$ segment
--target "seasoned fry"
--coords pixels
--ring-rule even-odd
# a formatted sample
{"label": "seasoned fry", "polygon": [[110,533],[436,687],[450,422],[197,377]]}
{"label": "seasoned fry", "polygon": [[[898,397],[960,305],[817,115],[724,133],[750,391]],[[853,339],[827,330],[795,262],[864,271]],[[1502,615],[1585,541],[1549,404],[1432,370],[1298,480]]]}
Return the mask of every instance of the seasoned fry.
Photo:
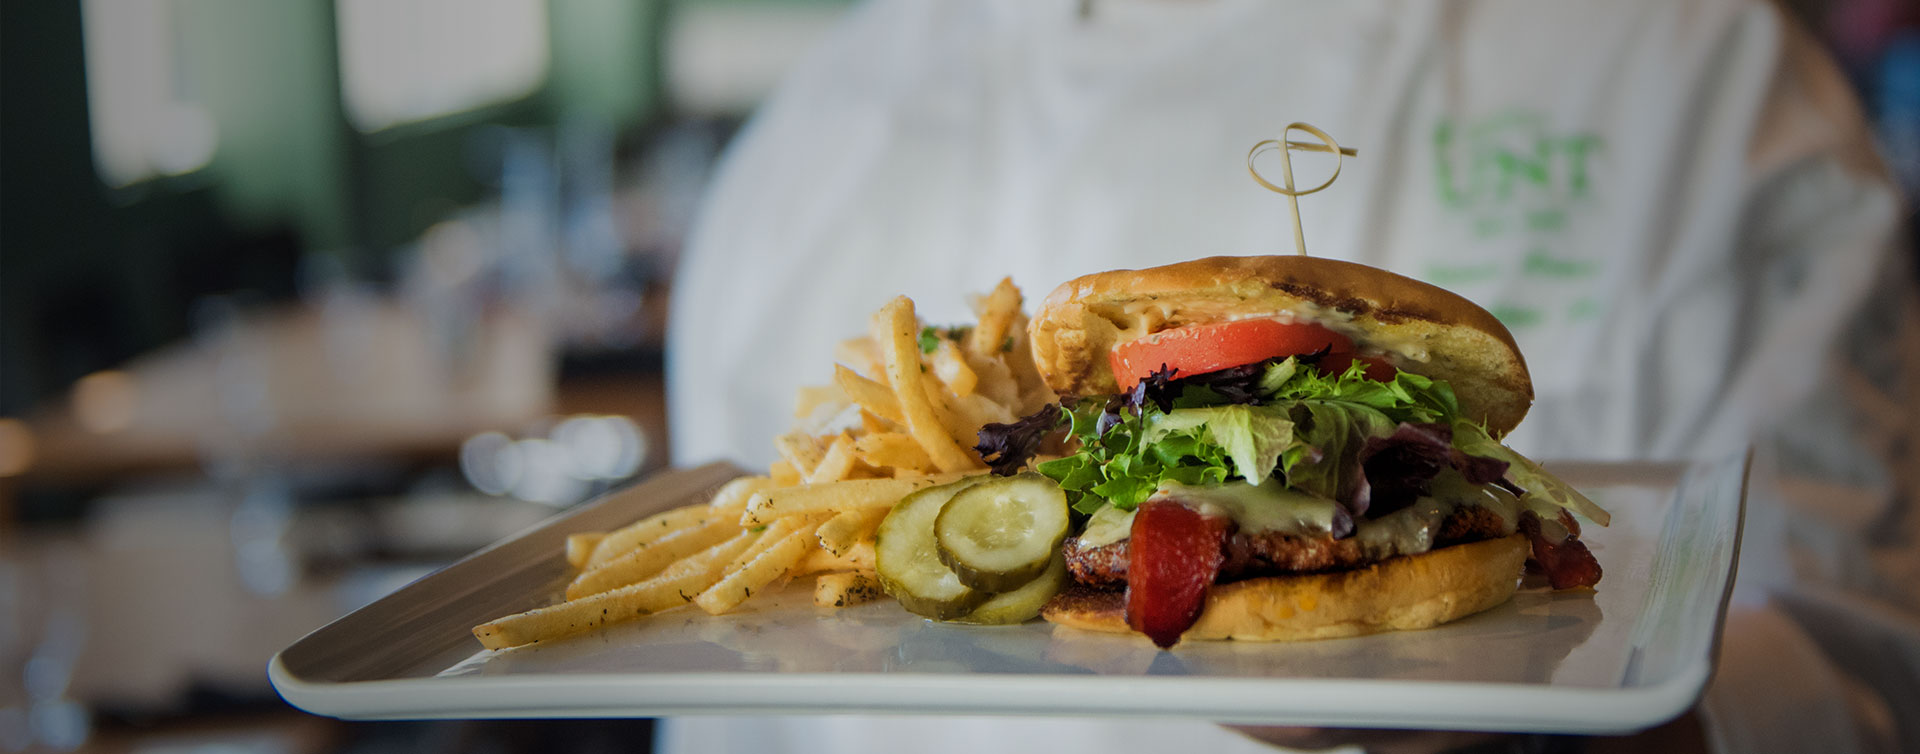
{"label": "seasoned fry", "polygon": [[886,363],[886,373],[897,397],[909,431],[942,471],[955,472],[983,468],[977,458],[954,441],[942,424],[927,396],[916,337],[916,320],[912,301],[904,297],[896,297],[875,314],[872,321],[872,332]]}
{"label": "seasoned fry", "polygon": [[883,593],[878,578],[874,573],[861,571],[822,574],[816,578],[813,601],[816,606],[830,608],[846,607],[878,599]]}
{"label": "seasoned fry", "polygon": [[935,471],[932,460],[912,437],[902,433],[886,432],[868,434],[853,441],[855,455],[863,462],[876,467],[888,467],[928,472]]}
{"label": "seasoned fry", "polygon": [[1000,406],[1005,407],[1010,413],[1022,407],[1020,393],[1021,387],[1004,358],[981,359],[977,357],[969,356],[968,361],[978,378],[978,383],[975,388],[975,396],[989,400]]}
{"label": "seasoned fry", "polygon": [[799,485],[804,481],[800,473],[788,462],[783,459],[774,461],[769,468],[768,476],[775,487],[789,487]]}
{"label": "seasoned fry", "polygon": [[753,542],[757,535],[744,533],[676,563],[666,571],[648,581],[581,599],[500,618],[473,628],[474,635],[488,649],[502,649],[561,637],[624,621],[684,604],[719,580],[722,568]]}
{"label": "seasoned fry", "polygon": [[964,412],[960,405],[960,399],[935,378],[922,381],[933,416],[944,434],[973,458],[971,449],[977,441],[977,432],[980,425]]}
{"label": "seasoned fry", "polygon": [[810,474],[823,458],[828,446],[822,439],[799,431],[785,433],[775,438],[776,449],[795,471],[804,477]]}
{"label": "seasoned fry", "polygon": [[817,528],[816,533],[820,546],[824,551],[836,556],[843,555],[862,539],[869,538],[890,509],[884,508],[874,508],[865,510],[850,510],[839,513]]}
{"label": "seasoned fry", "polygon": [[851,480],[771,490],[756,493],[748,502],[740,524],[744,526],[759,526],[789,516],[856,509],[889,508],[902,497],[916,489],[959,479],[965,474],[953,473],[898,479]]}
{"label": "seasoned fry", "polygon": [[894,433],[898,428],[898,424],[884,419],[863,408],[859,414],[863,431],[870,434]]}
{"label": "seasoned fry", "polygon": [[[1004,358],[1020,387],[1021,399],[1015,412],[1023,415],[1045,404],[1055,402],[1058,397],[1039,374],[1037,366],[1032,358]],[[1031,344],[1026,332],[1027,317],[1017,314],[1010,328],[1012,341],[1011,354],[1030,354]]]}
{"label": "seasoned fry", "polygon": [[673,563],[735,536],[740,532],[737,517],[715,517],[698,526],[681,530],[589,568],[577,576],[565,591],[566,598],[572,600],[634,584],[656,575]]}
{"label": "seasoned fry", "polygon": [[906,424],[900,405],[891,388],[884,384],[867,378],[842,365],[835,365],[835,384],[856,404],[876,416],[898,424]]}
{"label": "seasoned fry", "polygon": [[729,611],[751,596],[755,590],[765,591],[766,585],[783,576],[809,552],[814,550],[810,545],[813,538],[809,527],[804,522],[790,531],[777,532],[771,526],[761,540],[773,542],[745,564],[735,569],[694,598],[694,603],[710,614],[716,615]]}
{"label": "seasoned fry", "polygon": [[596,546],[586,562],[586,567],[590,568],[669,535],[680,530],[700,525],[713,518],[725,518],[730,507],[716,508],[706,505],[691,505],[657,514],[607,534]]}
{"label": "seasoned fry", "polygon": [[1019,316],[1022,299],[1020,292],[1013,284],[1010,278],[1003,278],[981,303],[978,325],[970,332],[966,342],[967,350],[980,359],[995,358],[998,354],[1012,351],[1011,345],[1007,340],[1015,320]]}
{"label": "seasoned fry", "polygon": [[744,506],[745,502],[756,492],[781,486],[766,477],[745,476],[734,479],[721,486],[716,492],[709,504],[710,507],[718,509],[738,509]]}
{"label": "seasoned fry", "polygon": [[856,370],[866,374],[883,375],[884,365],[873,340],[868,337],[859,337],[843,341],[836,346],[834,357],[835,362],[852,366]]}
{"label": "seasoned fry", "polygon": [[577,569],[582,568],[586,565],[597,545],[608,535],[604,532],[586,532],[569,535],[566,541],[566,557],[570,566]]}
{"label": "seasoned fry", "polygon": [[793,413],[794,419],[805,419],[812,416],[824,406],[843,407],[849,400],[846,394],[837,385],[827,386],[803,386],[797,391]]}
{"label": "seasoned fry", "polygon": [[472,629],[485,647],[496,649],[559,637],[690,603],[714,615],[734,609],[757,593],[778,589],[797,577],[815,575],[814,600],[821,607],[842,607],[873,600],[883,593],[875,574],[875,530],[894,505],[913,490],[952,481],[984,468],[972,450],[982,424],[1011,421],[1055,399],[1031,362],[1019,289],[1003,279],[991,293],[972,300],[979,324],[946,328],[924,355],[918,337],[922,330],[912,300],[896,297],[873,315],[868,334],[839,344],[832,385],[800,389],[793,410],[799,429],[774,439],[779,456],[764,476],[742,477],[719,488],[709,503],[665,511],[610,532],[580,532],[566,538],[566,558],[577,574],[565,590],[567,602],[499,619]]}
{"label": "seasoned fry", "polygon": [[979,377],[963,357],[961,351],[952,341],[941,339],[931,356],[931,365],[934,375],[956,395],[963,397],[972,395],[978,385]]}
{"label": "seasoned fry", "polygon": [[804,557],[794,569],[792,575],[801,576],[822,572],[852,570],[872,570],[876,569],[874,541],[869,538],[861,541],[846,550],[843,554],[835,555],[823,549],[816,548]]}
{"label": "seasoned fry", "polygon": [[758,538],[753,544],[734,558],[725,568],[725,572],[730,573],[738,570],[751,562],[767,549],[778,542],[782,538],[794,531],[800,530],[807,521],[805,516],[796,516],[780,522],[750,529]]}
{"label": "seasoned fry", "polygon": [[820,462],[807,477],[807,482],[811,484],[838,481],[846,479],[856,459],[853,450],[853,441],[849,435],[843,433],[835,438]]}
{"label": "seasoned fry", "polygon": [[1006,406],[997,403],[978,393],[958,398],[955,404],[956,409],[975,431],[974,439],[977,443],[977,428],[990,423],[1007,423],[1019,419]]}

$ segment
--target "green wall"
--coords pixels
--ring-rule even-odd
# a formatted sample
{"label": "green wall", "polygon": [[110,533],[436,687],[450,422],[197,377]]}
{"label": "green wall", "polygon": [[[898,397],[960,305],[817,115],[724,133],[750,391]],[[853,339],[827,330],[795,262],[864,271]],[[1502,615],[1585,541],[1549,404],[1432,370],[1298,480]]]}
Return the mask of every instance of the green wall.
{"label": "green wall", "polygon": [[340,104],[332,4],[325,2],[256,2],[252,0],[182,0],[178,27],[190,80],[205,84],[201,91],[190,93],[209,109],[218,127],[218,148],[207,170],[221,209],[247,230],[289,221],[312,249],[338,249],[354,242],[346,197],[351,190],[343,157],[351,142]]}
{"label": "green wall", "polygon": [[573,117],[630,133],[647,127],[659,111],[658,38],[666,0],[550,0],[551,65],[548,83],[521,101],[364,135],[348,125],[341,106],[333,3],[328,0],[176,0],[185,78],[199,87],[186,95],[206,105],[218,128],[218,145],[209,166],[197,172],[116,189],[101,184],[92,164],[79,2],[0,2],[0,416],[17,415],[79,376],[187,335],[190,303],[206,293],[242,290],[267,299],[291,295],[293,267],[304,253],[333,254],[358,274],[377,279],[390,267],[391,253],[455,207],[483,198],[489,189],[469,173],[467,147],[475,130],[499,124],[540,128]]}

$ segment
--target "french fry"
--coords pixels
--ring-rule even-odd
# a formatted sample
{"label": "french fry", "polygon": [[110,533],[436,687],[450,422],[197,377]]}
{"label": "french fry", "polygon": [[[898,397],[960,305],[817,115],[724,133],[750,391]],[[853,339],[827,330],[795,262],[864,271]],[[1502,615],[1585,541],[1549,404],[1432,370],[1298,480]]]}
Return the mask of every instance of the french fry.
{"label": "french fry", "polygon": [[831,517],[831,513],[814,513],[785,517],[765,526],[755,527],[761,531],[761,539],[737,557],[727,568],[728,573],[745,567],[767,550],[773,547],[793,533],[802,531],[811,532]]}
{"label": "french fry", "polygon": [[1003,361],[1008,365],[1020,387],[1020,399],[1015,412],[1023,415],[1045,404],[1054,402],[1059,398],[1039,374],[1033,358],[1020,356],[1030,353],[1030,342],[1026,332],[1027,317],[1016,314],[1010,328],[1013,338],[1011,351]]}
{"label": "french fry", "polygon": [[821,460],[807,478],[809,484],[839,481],[846,478],[856,459],[853,450],[853,441],[849,435],[842,433],[834,439]]}
{"label": "french fry", "polygon": [[561,637],[624,621],[685,604],[721,578],[721,569],[754,541],[757,535],[744,532],[692,557],[679,561],[658,576],[638,584],[576,600],[500,618],[472,628],[474,634],[486,649],[502,649]]}
{"label": "french fry", "polygon": [[[797,577],[817,574],[813,599],[821,607],[842,607],[875,599],[883,593],[875,574],[875,530],[895,503],[912,491],[951,481],[984,468],[972,451],[980,425],[1010,421],[1057,399],[1041,378],[1030,357],[1020,292],[1005,278],[991,292],[972,301],[979,323],[958,340],[942,337],[930,353],[921,354],[914,302],[898,296],[873,315],[868,335],[840,343],[832,385],[802,389],[796,397],[794,418],[815,427],[831,412],[837,435],[800,430],[775,438],[779,456],[764,476],[738,478],[719,489],[709,504],[666,511],[610,532],[584,532],[568,536],[566,557],[579,572],[565,591],[571,601],[491,621],[472,630],[486,648],[497,649],[550,639],[690,603],[714,615],[733,609],[756,593],[776,589]],[[851,425],[848,408],[857,408],[858,425]]]}
{"label": "french fry", "polygon": [[566,599],[573,600],[640,582],[657,574],[678,561],[737,535],[740,530],[737,518],[715,517],[698,526],[681,530],[589,568],[577,576],[565,591]]}
{"label": "french fry", "polygon": [[720,509],[743,507],[745,502],[753,494],[762,490],[774,488],[780,486],[768,477],[746,476],[730,480],[718,489],[709,503],[710,507]]}
{"label": "french fry", "polygon": [[906,424],[900,405],[891,388],[884,384],[867,378],[842,365],[835,365],[835,384],[855,403],[876,416],[898,424]]}
{"label": "french fry", "polygon": [[590,568],[681,530],[700,525],[711,519],[727,517],[729,511],[737,511],[731,506],[716,508],[705,504],[682,507],[651,516],[607,534],[596,546],[586,562],[586,567]]}
{"label": "french fry", "polygon": [[860,541],[843,556],[843,560],[851,564],[855,570],[876,571],[876,541],[870,537]]}
{"label": "french fry", "polygon": [[729,611],[750,597],[755,590],[765,591],[767,585],[786,574],[809,552],[815,550],[810,546],[813,539],[808,517],[799,517],[803,522],[789,531],[778,531],[771,526],[763,536],[762,541],[772,542],[749,561],[728,573],[693,599],[694,603],[710,614],[716,615]]}
{"label": "french fry", "polygon": [[566,557],[570,566],[576,569],[584,568],[598,543],[608,535],[604,532],[585,532],[569,535],[566,541]]}
{"label": "french fry", "polygon": [[975,389],[975,394],[1006,408],[1010,411],[1020,407],[1020,385],[1003,358],[980,359],[969,355],[969,364],[979,379]]}
{"label": "french fry", "polygon": [[961,397],[956,401],[956,409],[974,429],[992,423],[1011,423],[1019,418],[1006,406],[993,401],[980,393],[976,393],[972,395]]}
{"label": "french fry", "polygon": [[822,550],[835,556],[842,556],[861,540],[870,537],[890,509],[884,508],[874,508],[863,510],[850,510],[839,513],[816,529],[816,536]]}
{"label": "french fry", "polygon": [[908,493],[921,488],[960,479],[966,474],[952,473],[891,479],[851,480],[770,490],[757,493],[748,502],[741,520],[741,526],[760,526],[790,516],[858,509],[889,508]]}
{"label": "french fry", "polygon": [[813,601],[816,606],[826,608],[846,607],[874,600],[884,595],[879,581],[875,573],[860,571],[821,574],[816,578]]}
{"label": "french fry", "polygon": [[791,532],[801,529],[803,524],[807,523],[806,517],[800,516],[765,526],[755,527],[757,539],[747,548],[726,565],[724,572],[730,573],[738,570],[751,562],[767,549]]}
{"label": "french fry", "polygon": [[837,344],[834,355],[834,362],[849,365],[866,374],[883,375],[884,365],[875,343],[870,337],[864,336],[845,340]]}
{"label": "french fry", "polygon": [[930,356],[932,371],[936,377],[958,396],[965,397],[973,394],[979,381],[978,376],[962,356],[962,352],[953,341],[942,339]]}
{"label": "french fry", "polygon": [[803,386],[797,390],[793,415],[794,419],[805,419],[811,417],[824,406],[844,406],[849,400],[845,393],[836,384],[826,386]]}
{"label": "french fry", "polygon": [[805,556],[792,570],[792,576],[802,576],[823,572],[851,570],[875,570],[875,542],[869,538],[860,541],[841,554],[836,555],[823,549],[816,548]]}
{"label": "french fry", "polygon": [[994,358],[998,354],[1012,350],[1007,340],[1016,317],[1020,315],[1021,294],[1009,278],[1003,278],[982,302],[977,326],[970,332],[966,341],[967,350],[981,359]]}
{"label": "french fry", "polygon": [[927,396],[916,337],[916,320],[912,301],[903,296],[896,297],[875,314],[871,323],[873,336],[885,361],[886,371],[910,433],[925,449],[941,471],[954,472],[982,468],[977,458],[957,444],[947,433]]}
{"label": "french fry", "polygon": [[882,418],[863,408],[859,413],[862,431],[869,434],[877,434],[897,432],[898,424]]}
{"label": "french fry", "polygon": [[959,398],[936,379],[927,379],[922,382],[934,418],[943,433],[958,447],[970,450],[977,442],[977,432],[982,423],[977,423],[961,408]]}
{"label": "french fry", "polygon": [[803,477],[808,476],[823,458],[827,449],[826,444],[821,439],[799,431],[794,431],[775,437],[776,451]]}
{"label": "french fry", "polygon": [[920,471],[934,471],[932,460],[911,436],[901,433],[888,432],[867,434],[852,441],[856,457],[863,462],[876,467],[887,467]]}
{"label": "french fry", "polygon": [[803,480],[799,472],[789,463],[785,459],[773,461],[769,468],[768,476],[776,487],[789,487],[801,484]]}

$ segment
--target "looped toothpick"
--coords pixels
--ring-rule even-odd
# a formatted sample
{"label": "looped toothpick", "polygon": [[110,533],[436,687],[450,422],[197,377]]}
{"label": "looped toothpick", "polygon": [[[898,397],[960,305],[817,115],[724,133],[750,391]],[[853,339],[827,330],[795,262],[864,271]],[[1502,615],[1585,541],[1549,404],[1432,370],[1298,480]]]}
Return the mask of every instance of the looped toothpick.
{"label": "looped toothpick", "polygon": [[[1261,141],[1254,145],[1247,157],[1248,170],[1255,181],[1264,187],[1287,197],[1291,214],[1297,253],[1305,256],[1306,250],[1297,197],[1318,192],[1330,186],[1339,176],[1344,156],[1357,156],[1357,149],[1342,147],[1322,129],[1303,122],[1289,124],[1283,131],[1281,138]],[[1326,180],[1315,187],[1303,190],[1295,187],[1289,152],[1298,150],[1333,154],[1336,158],[1335,168]],[[1282,170],[1282,182],[1279,186],[1264,178],[1254,164],[1256,158],[1267,150],[1279,153]],[[1297,129],[1320,139],[1318,144],[1291,140],[1290,136]]]}

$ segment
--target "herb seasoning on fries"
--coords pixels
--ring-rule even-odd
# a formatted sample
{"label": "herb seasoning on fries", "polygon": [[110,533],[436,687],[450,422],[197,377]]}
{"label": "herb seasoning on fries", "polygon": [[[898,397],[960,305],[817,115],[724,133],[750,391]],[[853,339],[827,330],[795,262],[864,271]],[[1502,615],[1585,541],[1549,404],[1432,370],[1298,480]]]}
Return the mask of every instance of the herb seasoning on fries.
{"label": "herb seasoning on fries", "polygon": [[[815,425],[774,439],[780,457],[763,476],[743,477],[723,486],[709,503],[661,512],[614,531],[576,533],[567,539],[566,559],[576,572],[560,603],[491,621],[472,629],[485,648],[503,649],[567,636],[689,605],[718,616],[796,578],[813,577],[815,606],[837,609],[878,599],[887,581],[876,564],[876,532],[894,505],[915,492],[985,476],[988,467],[972,448],[983,425],[1010,422],[1058,399],[1041,379],[1030,357],[1020,291],[1006,279],[974,304],[979,320],[970,327],[927,327],[918,320],[912,300],[896,297],[873,315],[869,335],[842,343],[832,385],[803,388],[796,399],[796,418]],[[981,622],[1007,622],[1033,618],[1020,606],[1033,599],[966,588]],[[1022,584],[1025,593],[1052,593],[1047,578],[1057,569],[1039,569],[1042,575]]]}

